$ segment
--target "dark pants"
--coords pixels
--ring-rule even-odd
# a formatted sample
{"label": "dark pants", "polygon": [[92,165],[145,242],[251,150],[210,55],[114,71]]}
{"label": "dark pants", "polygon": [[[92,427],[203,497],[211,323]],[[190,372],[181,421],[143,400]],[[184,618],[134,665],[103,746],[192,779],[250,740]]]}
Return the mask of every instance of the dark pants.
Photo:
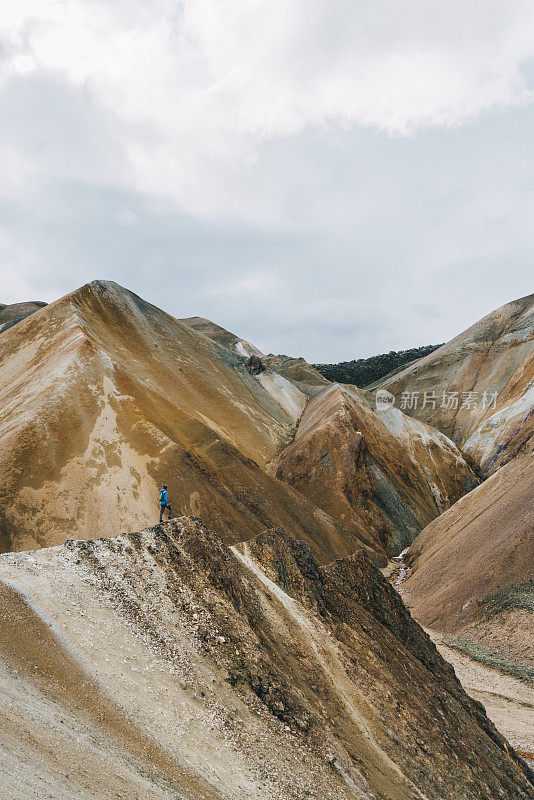
{"label": "dark pants", "polygon": [[167,509],[168,513],[168,519],[170,519],[172,514],[172,509],[170,505],[168,504],[164,504],[160,503],[160,517],[159,522],[163,521],[163,514],[166,509]]}

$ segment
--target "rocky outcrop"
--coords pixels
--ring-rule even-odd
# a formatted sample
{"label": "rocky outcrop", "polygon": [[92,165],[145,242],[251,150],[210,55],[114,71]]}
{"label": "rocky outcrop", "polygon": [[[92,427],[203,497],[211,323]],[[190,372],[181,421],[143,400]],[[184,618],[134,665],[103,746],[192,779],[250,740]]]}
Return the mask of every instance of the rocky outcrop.
{"label": "rocky outcrop", "polygon": [[[306,395],[312,396],[319,390],[331,382],[321,375],[319,371],[309,364],[301,357],[297,358],[285,355],[264,354],[253,344],[211,321],[201,317],[191,317],[180,320],[201,334],[247,358],[260,358],[264,366],[274,373],[283,377]],[[258,370],[255,375],[263,370]],[[253,360],[251,363],[258,363]]]}
{"label": "rocky outcrop", "polygon": [[[0,674],[4,688],[0,711],[11,723],[0,726],[5,768],[3,786],[22,800],[40,796],[104,800],[111,796],[219,798],[369,800],[488,800],[498,797],[526,800],[534,790],[528,770],[488,720],[481,706],[468,697],[425,633],[412,620],[396,593],[361,553],[321,569],[307,546],[278,530],[267,531],[251,541],[230,549],[197,519],[180,518],[144,531],[96,541],[68,541],[64,547],[0,557]],[[16,702],[8,702],[16,687]]]}
{"label": "rocky outcrop", "polygon": [[384,556],[397,553],[410,544],[426,525],[477,484],[477,479],[453,443],[438,431],[405,415],[395,408],[376,412],[358,389],[334,384],[313,398],[302,415],[292,443],[278,457],[276,474],[366,543]]}
{"label": "rocky outcrop", "polygon": [[311,365],[302,357],[293,357],[285,355],[279,355],[269,354],[263,358],[264,363],[273,370],[280,374],[293,383],[303,392],[310,397],[312,397],[326,387],[330,385],[330,381]]}
{"label": "rocky outcrop", "polygon": [[253,354],[246,359],[244,363],[245,367],[250,373],[254,375],[258,375],[262,373],[265,369],[264,365],[261,358],[257,355]]}

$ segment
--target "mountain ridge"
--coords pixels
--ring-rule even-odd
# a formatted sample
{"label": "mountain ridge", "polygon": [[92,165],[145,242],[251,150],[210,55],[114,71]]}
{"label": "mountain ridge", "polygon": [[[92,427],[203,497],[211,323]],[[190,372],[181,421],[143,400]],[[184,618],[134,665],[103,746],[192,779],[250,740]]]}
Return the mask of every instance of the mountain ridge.
{"label": "mountain ridge", "polygon": [[[58,548],[0,556],[0,586],[10,585],[12,594],[4,592],[1,629],[18,635],[0,636],[2,679],[10,692],[17,677],[24,689],[12,713],[21,731],[26,731],[24,768],[14,773],[12,782],[26,797],[43,742],[51,796],[61,797],[64,790],[99,800],[117,787],[116,776],[122,777],[121,792],[145,791],[150,800],[178,791],[185,797],[236,800],[246,792],[259,799],[332,798],[336,800],[414,800],[423,794],[430,800],[487,800],[499,793],[522,800],[530,795],[530,772],[484,715],[482,707],[468,697],[425,633],[412,620],[392,588],[362,553],[320,569],[306,544],[280,531],[269,531],[231,550],[197,519],[182,517],[140,532],[107,539],[68,542]],[[74,734],[85,743],[88,763],[97,767],[105,753],[114,767],[100,774],[101,788],[74,758],[67,774],[56,766],[60,752],[46,747],[46,733],[35,718],[36,709],[60,743]],[[65,646],[76,656],[77,666],[69,665],[80,685],[72,694],[57,684],[60,669],[69,688]],[[44,648],[35,634],[44,620],[51,624]],[[23,634],[22,595],[32,608]],[[102,691],[113,699],[102,706],[95,693]],[[10,729],[1,727],[0,738],[10,744]],[[90,663],[91,680],[82,674]],[[414,732],[425,728],[424,740]],[[127,728],[121,721],[127,709]],[[45,589],[53,581],[55,592]]]}
{"label": "mountain ridge", "polygon": [[[289,484],[270,474],[271,466],[290,442],[311,395],[298,387],[315,378],[300,362],[292,362],[288,378],[281,375],[267,356],[257,375],[247,369],[245,355],[229,349],[114,283],[99,280],[86,284],[0,336],[3,420],[0,424],[3,463],[0,467],[0,529],[5,537],[4,550],[61,543],[75,530],[82,537],[85,531],[140,528],[149,521],[155,509],[158,486],[167,482],[175,509],[203,515],[209,525],[244,540],[271,526],[291,527],[299,538],[308,539],[321,563],[360,548],[375,547],[375,557],[385,564],[384,541],[357,535],[358,526],[345,527],[342,515],[334,518]],[[433,446],[442,469],[452,468],[440,454],[443,447],[438,434]],[[327,390],[331,383],[310,388],[313,397]],[[295,379],[291,377],[295,369],[306,370]]]}
{"label": "mountain ridge", "polygon": [[[166,800],[177,795],[192,800],[303,800],[467,800],[532,797],[532,775],[476,701],[469,698],[419,622],[444,644],[484,654],[526,676],[531,661],[529,565],[533,555],[531,370],[534,344],[534,306],[528,297],[503,308],[415,364],[384,381],[390,389],[407,394],[433,380],[443,392],[489,391],[493,380],[500,382],[496,408],[474,416],[448,408],[398,408],[351,384],[332,384],[303,359],[267,354],[203,317],[178,320],[115,283],[98,279],[21,320],[0,334],[0,545],[7,553],[0,556],[0,678],[6,699],[0,703],[0,781],[22,798],[104,800],[117,795]],[[168,483],[173,520],[154,526],[161,483]],[[527,722],[517,737],[512,720],[504,729],[530,753]],[[415,618],[376,566],[389,575],[398,552],[394,577]],[[11,754],[23,754],[18,770]]]}
{"label": "mountain ridge", "polygon": [[315,539],[316,554],[323,560],[343,552],[343,540],[351,542],[349,552],[358,546],[351,535],[323,512],[318,513],[302,496],[261,469],[289,439],[298,413],[294,400],[300,390],[290,387],[292,403],[279,404],[279,395],[245,370],[242,356],[225,349],[114,283],[96,281],[62,298],[0,336],[3,418],[0,431],[3,456],[0,525],[9,549],[61,543],[74,531],[83,536],[85,530],[141,527],[155,514],[158,485],[168,481],[175,506],[202,513],[210,524],[242,539],[273,525],[292,524],[301,536]]}

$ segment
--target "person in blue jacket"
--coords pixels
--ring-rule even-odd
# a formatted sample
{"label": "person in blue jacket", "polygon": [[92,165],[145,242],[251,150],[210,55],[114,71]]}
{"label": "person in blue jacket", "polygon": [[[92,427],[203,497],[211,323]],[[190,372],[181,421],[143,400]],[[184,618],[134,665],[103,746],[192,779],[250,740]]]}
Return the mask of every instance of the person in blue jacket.
{"label": "person in blue jacket", "polygon": [[172,514],[172,508],[168,502],[168,498],[167,485],[163,485],[159,495],[160,512],[160,516],[159,521],[162,522],[163,520],[163,513],[167,508],[168,514],[168,519],[170,519]]}

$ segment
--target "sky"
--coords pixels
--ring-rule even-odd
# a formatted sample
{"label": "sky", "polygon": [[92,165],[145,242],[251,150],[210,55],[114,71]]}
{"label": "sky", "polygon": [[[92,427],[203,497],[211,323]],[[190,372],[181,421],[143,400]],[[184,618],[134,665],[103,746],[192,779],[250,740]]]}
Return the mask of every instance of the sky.
{"label": "sky", "polygon": [[262,351],[304,356],[311,362],[332,362],[445,341],[500,305],[534,291],[534,2],[503,0],[373,0],[141,0],[3,0],[0,23],[0,301],[53,300],[95,278],[114,280],[177,317],[205,316],[255,343]]}

